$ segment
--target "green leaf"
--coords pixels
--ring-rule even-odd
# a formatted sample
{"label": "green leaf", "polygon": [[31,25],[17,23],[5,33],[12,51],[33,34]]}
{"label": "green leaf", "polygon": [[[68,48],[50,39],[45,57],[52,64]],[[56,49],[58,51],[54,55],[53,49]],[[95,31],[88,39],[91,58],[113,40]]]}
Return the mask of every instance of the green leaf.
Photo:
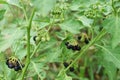
{"label": "green leaf", "polygon": [[64,22],[61,24],[60,23],[60,28],[64,30],[68,31],[74,34],[76,34],[80,32],[78,31],[82,28],[79,22],[79,21],[71,19],[69,20],[68,20]]}
{"label": "green leaf", "polygon": [[40,24],[40,28],[43,28],[49,25],[49,23],[45,22],[41,22]]}
{"label": "green leaf", "polygon": [[[108,48],[108,50],[107,51],[104,51],[105,53],[104,53],[104,56],[106,60],[112,62],[116,67],[120,68],[120,48],[115,48],[115,49]],[[108,51],[108,50],[110,50]]]}
{"label": "green leaf", "polygon": [[112,65],[114,65],[118,68],[120,68],[120,47],[118,47],[114,49],[110,47],[108,47],[98,46],[102,48],[103,54],[102,55],[104,60],[112,63]]}
{"label": "green leaf", "polygon": [[39,12],[42,16],[46,16],[53,8],[56,2],[56,0],[33,0],[33,4],[34,6]]}
{"label": "green leaf", "polygon": [[79,10],[83,10],[89,7],[90,5],[95,3],[99,1],[97,0],[73,0],[71,5],[70,8],[70,9],[75,11],[77,10],[81,11]]}
{"label": "green leaf", "polygon": [[35,72],[41,80],[43,80],[46,76],[46,72],[44,71],[46,67],[43,67],[45,66],[41,63],[34,63],[32,60],[31,62],[33,66],[32,69],[34,69]]}
{"label": "green leaf", "polygon": [[[47,62],[57,62],[59,59],[59,57],[62,52],[62,50],[58,47],[59,48],[55,48],[48,52],[47,55],[47,60],[46,58]],[[53,55],[54,55],[54,56],[53,57]]]}
{"label": "green leaf", "polygon": [[115,79],[116,75],[116,69],[115,65],[111,65],[112,63],[107,61],[103,61],[103,65],[107,74],[109,78],[109,80],[117,80]]}
{"label": "green leaf", "polygon": [[78,20],[80,20],[84,26],[91,27],[91,25],[93,22],[93,20],[92,19],[88,19],[88,18],[84,16],[80,16],[79,18],[78,16]]}
{"label": "green leaf", "polygon": [[2,32],[6,37],[5,38],[0,40],[0,52],[3,51],[4,51],[8,48],[12,46],[17,40],[21,39],[22,36],[23,38],[24,32],[25,34],[24,30],[17,29],[13,28],[15,29],[12,28],[10,29],[5,30]]}
{"label": "green leaf", "polygon": [[114,29],[113,32],[114,30],[113,34],[112,45],[114,49],[120,42],[120,34],[119,36],[120,32],[120,18],[118,17],[116,17],[115,20],[115,25],[113,29]]}
{"label": "green leaf", "polygon": [[109,18],[105,20],[104,25],[103,25],[110,34],[111,34],[112,38],[111,40],[112,44],[112,48],[115,48],[120,42],[120,35],[119,37],[120,31],[120,17],[116,16],[117,17],[113,16],[110,16]]}
{"label": "green leaf", "polygon": [[100,51],[96,52],[97,54],[97,58],[99,62],[105,69],[105,71],[108,76],[109,80],[116,80],[116,69],[119,68],[120,68],[120,59],[119,48],[117,49],[113,49],[109,47],[105,47],[101,46],[102,50],[98,50]]}
{"label": "green leaf", "polygon": [[4,17],[4,16],[6,10],[0,10],[0,19],[1,21]]}
{"label": "green leaf", "polygon": [[[39,47],[40,52],[43,52],[49,49],[51,50],[51,49],[57,42],[53,37],[49,40],[51,41],[41,43],[40,49]],[[46,45],[47,45],[47,46],[46,47]],[[54,52],[55,52],[55,51],[54,50]]]}
{"label": "green leaf", "polygon": [[75,11],[79,10],[80,4],[81,4],[79,0],[75,0],[77,1],[73,1],[70,7],[71,10]]}
{"label": "green leaf", "polygon": [[[25,57],[27,53],[26,51],[27,50],[23,48],[16,51],[16,56],[21,60]],[[18,45],[17,44],[17,46],[18,46]],[[20,46],[20,45],[19,44],[19,46]]]}

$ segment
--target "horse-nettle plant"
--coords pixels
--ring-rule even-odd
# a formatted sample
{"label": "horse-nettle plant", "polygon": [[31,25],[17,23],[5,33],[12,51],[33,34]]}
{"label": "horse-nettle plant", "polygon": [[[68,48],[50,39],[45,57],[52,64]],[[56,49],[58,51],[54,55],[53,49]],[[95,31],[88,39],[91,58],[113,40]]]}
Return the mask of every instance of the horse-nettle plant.
{"label": "horse-nettle plant", "polygon": [[1,0],[0,3],[0,61],[0,80],[119,80],[120,56],[120,47],[119,43],[120,38],[119,33],[120,35],[120,4],[120,0]]}

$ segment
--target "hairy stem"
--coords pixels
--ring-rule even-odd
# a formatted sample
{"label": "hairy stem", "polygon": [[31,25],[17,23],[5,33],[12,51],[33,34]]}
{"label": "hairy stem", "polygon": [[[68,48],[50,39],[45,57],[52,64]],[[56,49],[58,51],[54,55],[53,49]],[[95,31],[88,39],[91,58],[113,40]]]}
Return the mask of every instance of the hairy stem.
{"label": "hairy stem", "polygon": [[25,73],[29,65],[30,61],[30,33],[31,29],[32,21],[35,11],[35,9],[34,9],[29,20],[28,26],[27,29],[27,57],[25,67],[22,72],[22,80],[24,80]]}

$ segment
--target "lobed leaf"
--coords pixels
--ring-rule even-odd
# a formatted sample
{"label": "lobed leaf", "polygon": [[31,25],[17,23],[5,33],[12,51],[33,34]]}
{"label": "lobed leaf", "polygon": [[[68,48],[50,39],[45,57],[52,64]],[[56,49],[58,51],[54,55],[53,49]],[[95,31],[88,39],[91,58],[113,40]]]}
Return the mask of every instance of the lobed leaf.
{"label": "lobed leaf", "polygon": [[116,16],[111,16],[107,19],[106,19],[104,23],[103,24],[103,25],[110,34],[111,34],[112,38],[111,40],[112,48],[115,48],[120,42],[120,35],[119,37],[120,31],[120,17]]}

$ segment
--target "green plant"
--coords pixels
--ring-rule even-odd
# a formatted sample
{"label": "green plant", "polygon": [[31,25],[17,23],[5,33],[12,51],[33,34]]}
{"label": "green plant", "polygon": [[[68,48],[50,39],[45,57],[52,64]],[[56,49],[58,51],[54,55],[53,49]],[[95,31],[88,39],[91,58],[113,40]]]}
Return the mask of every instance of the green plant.
{"label": "green plant", "polygon": [[119,80],[120,68],[120,38],[119,33],[120,35],[120,0],[0,0],[0,58],[0,80],[29,80],[27,79],[36,80]]}

